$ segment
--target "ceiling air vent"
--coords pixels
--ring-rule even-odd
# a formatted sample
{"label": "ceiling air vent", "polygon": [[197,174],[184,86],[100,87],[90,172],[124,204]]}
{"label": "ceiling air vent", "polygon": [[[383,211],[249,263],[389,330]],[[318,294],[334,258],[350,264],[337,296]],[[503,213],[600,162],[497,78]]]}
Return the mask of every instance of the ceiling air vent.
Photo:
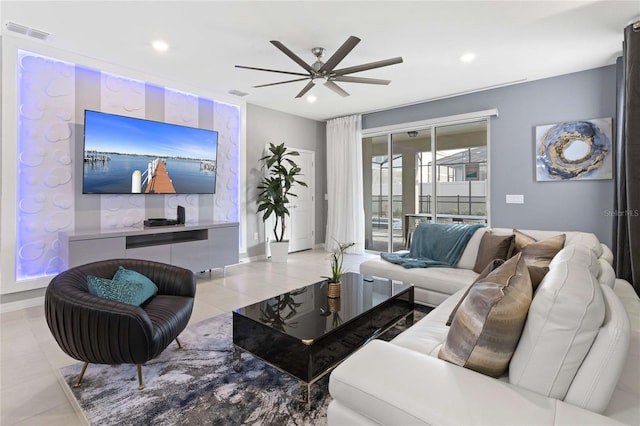
{"label": "ceiling air vent", "polygon": [[48,40],[52,34],[26,26],[12,22],[6,22],[6,28],[10,31],[25,35],[31,37],[41,40]]}
{"label": "ceiling air vent", "polygon": [[229,90],[228,94],[229,93],[236,96],[243,97],[248,95],[248,93],[240,91],[241,90],[232,89],[234,90]]}

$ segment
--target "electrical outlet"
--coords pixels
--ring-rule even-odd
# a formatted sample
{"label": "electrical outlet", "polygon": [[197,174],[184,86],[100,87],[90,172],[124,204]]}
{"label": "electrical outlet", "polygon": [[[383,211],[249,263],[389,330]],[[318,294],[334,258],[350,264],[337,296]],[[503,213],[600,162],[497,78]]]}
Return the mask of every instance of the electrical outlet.
{"label": "electrical outlet", "polygon": [[254,234],[254,241],[258,241],[259,239],[259,234],[260,233],[256,232]]}

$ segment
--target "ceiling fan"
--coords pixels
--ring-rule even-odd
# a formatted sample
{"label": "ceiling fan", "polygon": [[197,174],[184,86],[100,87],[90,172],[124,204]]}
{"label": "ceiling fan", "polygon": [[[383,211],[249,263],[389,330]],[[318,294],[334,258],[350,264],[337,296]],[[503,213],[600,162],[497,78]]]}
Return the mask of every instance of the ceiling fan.
{"label": "ceiling fan", "polygon": [[334,69],[351,51],[361,40],[354,36],[350,36],[346,41],[326,62],[322,62],[320,58],[325,54],[325,48],[317,47],[310,50],[316,58],[316,62],[310,65],[304,61],[280,42],[272,39],[271,43],[304,69],[308,73],[293,72],[236,65],[235,67],[239,68],[302,76],[302,78],[255,86],[255,88],[270,86],[301,81],[310,80],[296,96],[298,98],[304,96],[320,79],[324,80],[324,86],[344,97],[350,94],[335,83],[337,82],[360,83],[369,84],[388,85],[390,80],[356,77],[346,75],[387,66],[404,62],[402,57],[398,57],[340,69]]}

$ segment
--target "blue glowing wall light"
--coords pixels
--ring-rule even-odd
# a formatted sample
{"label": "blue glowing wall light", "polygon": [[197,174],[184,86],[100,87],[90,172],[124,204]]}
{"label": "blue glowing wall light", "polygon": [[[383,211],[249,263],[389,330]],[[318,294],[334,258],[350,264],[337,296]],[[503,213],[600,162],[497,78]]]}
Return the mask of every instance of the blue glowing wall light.
{"label": "blue glowing wall light", "polygon": [[[101,71],[18,49],[18,97],[17,186],[16,267],[16,281],[54,275],[66,269],[66,262],[62,257],[58,231],[72,231],[75,227],[75,204],[72,179],[73,173],[71,160],[74,147],[74,128],[77,121],[75,87],[76,78],[82,78],[88,81],[98,81]],[[240,128],[240,107],[211,100],[215,105],[222,106],[231,116],[224,127],[216,130],[227,140],[236,141],[228,151],[224,160],[236,166],[234,179],[227,179],[225,191],[235,202],[229,219],[239,221],[239,210],[240,192],[238,176]],[[159,86],[147,84],[149,90],[166,90]],[[129,80],[125,77],[116,77]]]}
{"label": "blue glowing wall light", "polygon": [[58,273],[64,266],[64,262],[60,256],[59,231],[74,228],[74,208],[71,154],[73,148],[75,104],[75,69],[74,64],[18,50],[18,85],[17,104],[18,118],[16,207],[17,211],[16,242],[16,281]]}

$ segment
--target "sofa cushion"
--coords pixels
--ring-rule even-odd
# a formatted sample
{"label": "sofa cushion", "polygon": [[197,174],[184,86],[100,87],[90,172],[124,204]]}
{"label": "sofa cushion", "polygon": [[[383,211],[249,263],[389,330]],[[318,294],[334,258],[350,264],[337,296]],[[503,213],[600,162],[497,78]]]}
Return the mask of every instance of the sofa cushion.
{"label": "sofa cushion", "polygon": [[611,288],[606,285],[601,285],[602,294],[605,305],[605,319],[587,355],[574,379],[564,401],[588,410],[603,413],[607,407],[613,393],[626,361],[631,331],[629,318],[626,313],[624,305]]}
{"label": "sofa cushion", "polygon": [[449,332],[449,327],[445,323],[451,311],[466,292],[463,288],[446,299],[426,316],[409,328],[401,333],[392,340],[391,343],[431,356],[436,357]]}
{"label": "sofa cushion", "polygon": [[[629,319],[631,326],[630,346],[628,352],[628,357],[617,388],[636,395],[636,401],[640,399],[640,368],[638,368],[640,357],[640,299],[633,286],[625,280],[620,279],[616,279],[613,289],[615,294],[622,303]],[[635,418],[640,418],[640,406],[636,406],[638,414]]]}
{"label": "sofa cushion", "polygon": [[566,240],[566,234],[561,234],[542,240],[538,240],[514,228],[515,242],[515,248],[516,252],[522,252],[525,262],[530,266],[543,267],[547,267],[556,254],[563,248]]}
{"label": "sofa cushion", "polygon": [[554,267],[557,264],[570,262],[579,264],[585,266],[589,270],[591,274],[597,277],[600,271],[600,264],[594,253],[586,246],[579,244],[574,244],[565,247],[559,251],[549,264],[550,267]]}
{"label": "sofa cushion", "polygon": [[575,375],[591,346],[603,322],[605,311],[601,288],[596,278],[588,268],[576,261],[566,260],[552,263],[550,270],[541,283],[531,304],[521,338],[509,366],[509,381],[514,384],[552,398],[563,400]]}
{"label": "sofa cushion", "polygon": [[412,268],[406,269],[399,265],[388,262],[380,258],[375,258],[366,261],[360,264],[360,273],[366,275],[378,276],[390,279],[412,283],[417,288],[425,288],[448,296],[456,292],[461,289],[465,289],[475,280],[478,275],[470,269],[450,268],[442,268],[438,267],[430,268]]}
{"label": "sofa cushion", "polygon": [[597,277],[601,285],[606,285],[611,288],[613,288],[615,283],[616,277],[615,271],[611,265],[605,259],[599,258],[598,261],[600,268],[599,272]]}
{"label": "sofa cushion", "polygon": [[475,264],[478,253],[479,247],[483,236],[487,231],[487,227],[483,227],[476,230],[476,231],[468,242],[463,252],[461,257],[456,266],[458,268],[472,270]]}
{"label": "sofa cushion", "polygon": [[337,403],[344,408],[360,415],[336,418],[329,407],[328,425],[492,425],[530,426],[534,423],[554,426],[556,401],[537,395],[532,392],[516,388],[499,380],[495,380],[441,360],[404,349],[383,341],[374,339],[345,360],[330,374],[329,389],[333,405]]}
{"label": "sofa cushion", "polygon": [[439,353],[439,358],[493,377],[500,377],[506,370],[521,333],[532,296],[532,288],[528,270],[522,254],[518,254],[471,287],[468,295],[462,302],[454,318],[447,338]]}
{"label": "sofa cushion", "polygon": [[515,236],[513,235],[497,235],[487,231],[482,237],[479,247],[475,264],[473,268],[474,271],[481,274],[485,267],[490,264],[493,260],[497,259],[506,260]]}
{"label": "sofa cushion", "polygon": [[613,265],[614,256],[613,253],[609,247],[604,244],[599,244],[600,246],[600,254],[596,251],[593,252],[598,256],[598,258],[603,260],[610,264],[608,265]]}
{"label": "sofa cushion", "polygon": [[599,240],[595,234],[586,232],[575,232],[566,232],[567,238],[565,245],[569,245],[578,244],[586,246],[598,257],[605,255],[605,249],[610,252],[610,250],[601,244]]}

